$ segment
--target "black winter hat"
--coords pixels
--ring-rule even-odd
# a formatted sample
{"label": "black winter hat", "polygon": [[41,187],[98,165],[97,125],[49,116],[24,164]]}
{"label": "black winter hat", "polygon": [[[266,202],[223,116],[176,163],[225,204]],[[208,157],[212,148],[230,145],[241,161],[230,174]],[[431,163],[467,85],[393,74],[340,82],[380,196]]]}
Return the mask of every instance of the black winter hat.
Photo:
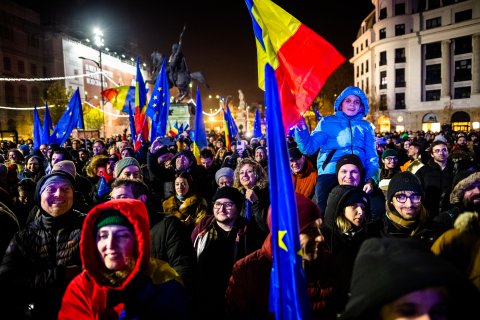
{"label": "black winter hat", "polygon": [[340,169],[343,165],[350,164],[352,164],[356,166],[359,170],[362,177],[362,179],[365,175],[365,170],[363,164],[361,160],[357,155],[353,154],[348,154],[343,156],[337,161],[336,166],[336,174],[337,176]]}
{"label": "black winter hat", "polygon": [[294,161],[301,158],[303,155],[297,147],[293,147],[288,150],[289,154],[289,159],[290,161]]}
{"label": "black winter hat", "polygon": [[408,171],[404,171],[406,172],[401,172],[394,175],[390,182],[388,186],[387,197],[387,201],[391,201],[396,192],[403,191],[411,191],[419,194],[423,196],[424,192],[420,181],[417,176],[412,173]]}
{"label": "black winter hat", "polygon": [[446,286],[449,290],[449,307],[456,312],[462,312],[462,317],[457,313],[453,313],[455,319],[463,319],[468,312],[478,315],[478,309],[473,301],[478,301],[480,295],[473,285],[449,263],[432,253],[420,240],[413,238],[370,238],[363,242],[355,260],[352,274],[350,291],[351,295],[340,320],[367,319],[374,319],[378,314],[379,309],[385,304],[393,301],[404,295],[414,291],[431,287]]}
{"label": "black winter hat", "polygon": [[228,186],[224,186],[226,187],[219,188],[215,193],[212,199],[213,203],[214,202],[218,199],[222,198],[226,198],[229,199],[235,203],[236,207],[239,212],[242,210],[244,202],[245,202],[245,198],[241,192],[236,188]]}

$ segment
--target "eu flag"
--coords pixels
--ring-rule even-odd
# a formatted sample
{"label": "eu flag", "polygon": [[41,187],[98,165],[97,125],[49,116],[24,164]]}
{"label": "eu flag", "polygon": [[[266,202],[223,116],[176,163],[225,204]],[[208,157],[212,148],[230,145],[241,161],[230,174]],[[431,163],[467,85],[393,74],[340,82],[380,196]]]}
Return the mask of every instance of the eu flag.
{"label": "eu flag", "polygon": [[79,88],[76,89],[70,100],[65,111],[59,120],[54,130],[50,139],[50,143],[57,143],[62,146],[70,135],[73,129],[78,127],[80,121],[81,113],[82,112],[81,101],[79,92]]}
{"label": "eu flag", "polygon": [[253,133],[252,137],[257,138],[261,137],[262,136],[261,123],[260,113],[258,109],[256,111],[253,127]]}
{"label": "eu flag", "polygon": [[41,144],[49,144],[50,142],[50,131],[53,130],[53,126],[48,106],[47,102],[45,105],[45,109],[43,125],[43,129],[41,137]]}
{"label": "eu flag", "polygon": [[[170,95],[166,70],[166,59],[164,59],[162,65],[159,75],[157,78],[146,112],[147,116],[149,116],[152,120],[152,129],[151,142],[158,136],[166,136],[166,131],[170,105]],[[153,129],[153,128],[155,128],[155,133]]]}
{"label": "eu flag", "polygon": [[106,194],[110,192],[110,189],[106,180],[103,175],[101,178],[101,179],[97,194],[99,198]]}
{"label": "eu flag", "polygon": [[34,116],[33,123],[34,121],[33,130],[33,147],[34,149],[38,149],[40,147],[41,141],[41,134],[43,130],[40,121],[39,115],[36,106],[34,106]]}
{"label": "eu flag", "polygon": [[201,98],[200,91],[199,87],[197,85],[196,100],[195,123],[195,130],[193,134],[194,135],[193,142],[193,151],[198,163],[200,155],[200,150],[207,146],[207,140],[206,135],[205,124],[203,120],[203,110]]}
{"label": "eu flag", "polygon": [[297,209],[290,168],[286,141],[282,119],[282,115],[278,93],[278,87],[273,68],[267,63],[265,69],[265,96],[267,115],[267,141],[269,148],[268,164],[272,228],[271,226],[273,259],[270,283],[270,311],[274,312],[276,319],[311,319],[311,311],[306,286],[306,280],[302,264],[302,258],[298,253],[300,249]]}

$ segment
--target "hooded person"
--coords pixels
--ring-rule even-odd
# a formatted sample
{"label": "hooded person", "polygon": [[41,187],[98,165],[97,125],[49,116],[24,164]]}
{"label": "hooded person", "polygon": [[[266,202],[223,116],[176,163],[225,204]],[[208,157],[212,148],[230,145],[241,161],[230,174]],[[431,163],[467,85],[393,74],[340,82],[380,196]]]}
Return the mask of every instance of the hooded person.
{"label": "hooded person", "polygon": [[[355,186],[361,190],[363,189],[363,183],[365,175],[365,170],[362,162],[360,158],[353,154],[348,154],[337,160],[336,169],[337,180],[339,185],[348,185]],[[369,211],[370,211],[369,222],[379,221],[385,213],[385,197],[381,189],[376,186],[373,186],[373,190],[367,194],[370,206]]]}
{"label": "hooded person", "polygon": [[[332,299],[335,294],[331,281],[332,265],[331,255],[323,245],[322,237],[320,233],[321,215],[319,207],[311,200],[299,193],[295,193],[297,208],[301,251],[307,284],[307,289],[312,310],[312,319],[335,319],[335,313],[332,303]],[[226,315],[228,319],[274,319],[274,315],[269,310],[270,275],[273,261],[272,236],[270,233],[265,240],[262,247],[235,263],[232,272],[225,296],[226,306]],[[268,224],[271,229],[271,206],[268,213]]]}
{"label": "hooded person", "polygon": [[452,208],[448,210],[441,212],[434,220],[442,225],[444,231],[453,228],[454,222],[461,213],[466,211],[473,212],[480,212],[480,172],[474,172],[467,170],[456,176],[457,178],[454,182],[452,191],[450,194],[450,201]]}
{"label": "hooded person", "polygon": [[73,209],[75,181],[71,175],[64,172],[58,171],[44,176],[37,182],[34,199],[37,206],[36,215],[26,227],[15,234],[6,251],[0,269],[0,293],[3,298],[0,302],[3,312],[2,316],[8,319],[23,319],[28,311],[34,319],[55,319],[61,304],[62,296],[70,280],[81,272],[80,249],[79,250],[80,234],[85,216],[81,213]]}
{"label": "hooded person", "polygon": [[[334,271],[331,275],[335,282],[334,285],[338,294],[335,301],[335,307],[338,313],[342,311],[347,301],[349,285],[351,275],[355,258],[363,241],[379,231],[377,227],[366,226],[370,215],[370,207],[368,195],[363,191],[357,187],[349,185],[340,185],[331,190],[328,200],[323,224],[321,228],[325,241],[325,245],[333,255]],[[370,229],[374,229],[373,233]]]}
{"label": "hooded person", "polygon": [[71,281],[64,295],[58,319],[151,319],[157,317],[164,319],[188,319],[187,297],[179,276],[166,262],[150,257],[150,230],[147,210],[141,201],[133,199],[120,199],[108,201],[95,207],[88,214],[82,232],[82,240],[80,246],[83,268],[83,272]]}
{"label": "hooded person", "polygon": [[375,135],[372,124],[363,118],[369,113],[368,96],[359,88],[352,85],[343,90],[334,102],[335,115],[323,117],[318,123],[315,129],[310,133],[303,118],[296,124],[295,135],[299,150],[304,154],[311,155],[318,151],[317,166],[318,174],[315,194],[317,203],[322,211],[325,210],[329,192],[336,184],[336,177],[335,173],[336,163],[341,157],[347,154],[355,154],[360,158],[365,168],[365,173],[363,190],[368,193],[372,191],[375,184],[378,180],[379,166],[377,152],[375,146]]}
{"label": "hooded person", "polygon": [[[340,320],[403,319],[419,319],[424,317],[430,319],[480,319],[480,312],[478,306],[480,299],[480,293],[474,286],[449,263],[434,255],[416,239],[372,238],[364,241],[356,258],[351,283],[351,294],[345,310],[341,316]],[[434,313],[438,317],[431,317]],[[392,316],[392,311],[397,313]]]}

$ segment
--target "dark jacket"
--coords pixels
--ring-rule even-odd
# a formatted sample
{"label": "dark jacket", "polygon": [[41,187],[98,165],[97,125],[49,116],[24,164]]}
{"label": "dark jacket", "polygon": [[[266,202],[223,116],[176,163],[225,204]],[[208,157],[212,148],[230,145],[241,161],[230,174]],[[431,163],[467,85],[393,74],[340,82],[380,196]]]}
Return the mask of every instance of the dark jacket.
{"label": "dark jacket", "polygon": [[62,296],[68,284],[65,271],[67,266],[81,266],[79,245],[81,230],[85,215],[73,210],[55,218],[44,212],[24,229],[15,234],[6,252],[0,267],[0,288],[2,299],[0,303],[6,303],[6,307],[2,308],[6,319],[22,319],[29,304],[33,304],[34,308],[32,314],[39,319],[55,319],[60,307]]}
{"label": "dark jacket", "polygon": [[[272,251],[271,236],[269,235],[265,240],[262,247],[244,258],[235,263],[226,292],[225,299],[226,319],[234,320],[247,319],[260,319],[265,320],[270,319],[274,320],[274,315],[269,310],[270,277],[273,255]],[[324,251],[315,267],[308,267],[306,271],[308,293],[312,309],[312,319],[322,319],[324,320],[335,319],[335,314],[332,305],[333,289],[330,275],[332,271],[331,257],[329,253]]]}
{"label": "dark jacket", "polygon": [[213,215],[208,215],[195,227],[191,237],[196,251],[198,262],[198,280],[197,293],[195,296],[195,314],[201,318],[210,317],[214,319],[219,319],[223,317],[223,312],[224,306],[223,302],[225,293],[234,263],[248,254],[248,236],[247,221],[242,217],[238,217],[232,230],[228,232],[219,227]]}
{"label": "dark jacket", "polygon": [[422,202],[429,213],[432,219],[437,216],[441,212],[450,209],[451,207],[449,200],[450,193],[453,187],[452,187],[454,172],[454,163],[448,158],[446,167],[442,170],[440,166],[431,158],[427,163],[427,164],[418,170],[415,174],[420,180],[425,194],[425,198]]}
{"label": "dark jacket", "polygon": [[180,275],[187,290],[190,294],[193,294],[196,282],[196,255],[188,232],[186,227],[177,217],[163,213],[155,212],[155,219],[150,219],[150,221],[155,220],[155,224],[151,225],[150,235],[151,237],[151,257],[166,261]]}
{"label": "dark jacket", "polygon": [[[187,319],[188,315],[187,297],[178,275],[166,262],[150,257],[150,230],[147,211],[143,203],[138,200],[127,199],[109,201],[95,207],[88,213],[82,232],[81,253],[84,271],[72,280],[65,293],[58,319],[153,319],[157,317],[164,319]],[[117,286],[112,286],[105,278],[106,270],[99,257],[95,236],[96,221],[103,212],[111,210],[119,211],[125,216],[133,227],[137,254],[133,269]]]}
{"label": "dark jacket", "polygon": [[334,267],[332,273],[335,288],[338,293],[335,303],[335,307],[338,312],[342,311],[347,301],[351,276],[354,262],[362,242],[369,237],[367,223],[369,214],[367,208],[367,214],[365,218],[365,225],[360,228],[356,228],[346,234],[339,229],[336,222],[337,217],[342,214],[345,206],[345,202],[352,193],[360,191],[356,186],[342,185],[333,188],[329,195],[324,218],[324,222],[321,228],[325,241],[326,246],[332,254]]}

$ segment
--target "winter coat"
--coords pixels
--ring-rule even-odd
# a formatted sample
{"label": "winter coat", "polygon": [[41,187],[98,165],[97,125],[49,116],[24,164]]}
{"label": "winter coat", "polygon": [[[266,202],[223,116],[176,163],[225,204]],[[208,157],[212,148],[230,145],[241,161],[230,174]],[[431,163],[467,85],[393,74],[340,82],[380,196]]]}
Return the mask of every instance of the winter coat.
{"label": "winter coat", "polygon": [[448,158],[446,167],[442,170],[440,166],[432,159],[430,159],[427,164],[419,169],[415,174],[420,179],[425,195],[425,199],[422,199],[422,203],[424,204],[432,219],[437,216],[441,212],[450,209],[451,207],[449,200],[450,193],[453,187],[452,187],[454,172],[453,174],[454,163]]}
{"label": "winter coat", "polygon": [[[251,242],[254,250],[258,249],[262,246],[263,242],[269,233],[270,232],[268,227],[267,220],[268,210],[270,203],[269,187],[260,188],[256,185],[253,189],[257,196],[258,200],[250,204],[250,216],[251,218],[249,226],[249,232],[257,242]],[[247,214],[247,207],[246,203],[245,203],[240,214],[242,217],[246,218]],[[246,189],[240,188],[241,193],[245,195]]]}
{"label": "winter coat", "polygon": [[20,228],[20,223],[17,217],[13,211],[0,201],[0,262],[3,258],[3,256],[11,240],[14,235]]}
{"label": "winter coat", "polygon": [[217,224],[214,215],[207,215],[195,228],[191,237],[197,255],[198,263],[198,285],[195,300],[196,305],[195,314],[202,318],[209,317],[215,319],[219,319],[223,317],[223,311],[224,307],[223,303],[225,293],[234,263],[248,254],[248,248],[247,239],[248,235],[247,222],[243,217],[237,217],[233,228],[229,231],[224,230]]}
{"label": "winter coat", "polygon": [[295,189],[294,191],[302,194],[306,197],[310,199],[315,195],[315,189],[317,177],[317,173],[311,162],[305,156],[305,163],[302,172],[296,174],[292,174],[293,180],[293,184]]}
{"label": "winter coat", "polygon": [[386,204],[387,210],[386,215],[383,217],[380,232],[381,237],[388,237],[405,238],[412,237],[420,239],[429,248],[433,243],[441,234],[441,227],[436,223],[430,221],[429,214],[424,206],[422,205],[421,211],[416,220],[408,222],[401,217],[393,206],[393,204],[387,202]]}
{"label": "winter coat", "polygon": [[[269,312],[270,275],[272,266],[273,252],[272,254],[271,234],[265,240],[262,247],[244,258],[235,263],[226,292],[225,299],[226,318],[231,320],[250,319],[259,319],[263,320],[274,319],[274,314]],[[312,309],[312,319],[335,319],[335,314],[332,307],[332,301],[334,293],[331,280],[332,263],[330,254],[326,251],[322,251],[322,254],[315,266],[307,268],[306,272],[308,296],[309,296]]]}
{"label": "winter coat", "polygon": [[[295,137],[299,150],[304,154],[311,155],[320,149],[317,160],[318,175],[325,174],[335,174],[336,170],[336,162],[343,156],[347,154],[356,154],[361,159],[365,169],[365,182],[369,179],[373,179],[378,182],[378,178],[379,166],[377,153],[375,147],[375,137],[373,126],[367,121],[362,119],[368,114],[369,109],[367,104],[364,109],[364,113],[359,113],[353,117],[349,117],[339,110],[339,106],[335,108],[335,114],[321,119],[317,126],[311,134],[306,130],[301,130],[295,129]],[[326,161],[330,154],[332,154],[330,161]]]}
{"label": "winter coat", "polygon": [[480,289],[480,220],[478,212],[465,212],[458,216],[455,222],[454,228],[444,233],[436,240],[431,249],[433,253],[445,259],[451,263],[467,276],[476,287]]}
{"label": "winter coat", "polygon": [[187,290],[192,293],[195,287],[196,279],[196,255],[188,232],[186,227],[177,217],[163,213],[155,212],[157,222],[152,226],[150,231],[151,241],[151,257],[166,261],[180,275]]}
{"label": "winter coat", "polygon": [[[71,281],[65,293],[58,319],[156,319],[160,317],[164,319],[188,319],[187,297],[179,276],[166,262],[150,257],[150,230],[147,211],[143,203],[138,200],[128,199],[108,201],[93,208],[87,216],[82,232],[81,253],[84,271]],[[110,285],[104,275],[107,271],[100,259],[97,249],[95,233],[97,219],[104,212],[111,210],[120,211],[132,224],[136,239],[135,243],[137,255],[133,269],[123,282],[116,286]]]}
{"label": "winter coat", "polygon": [[163,201],[162,206],[165,213],[173,215],[180,219],[184,224],[188,226],[188,230],[189,232],[193,231],[194,226],[200,222],[207,214],[207,203],[205,199],[196,194],[191,194],[189,193],[188,197],[183,201],[180,200],[174,195]]}
{"label": "winter coat", "polygon": [[469,175],[457,182],[450,194],[450,203],[453,207],[451,209],[441,212],[434,220],[442,225],[444,232],[454,227],[454,223],[458,216],[465,211],[470,211],[474,208],[466,208],[463,201],[464,196],[465,192],[472,184],[480,182],[480,172],[476,172]]}
{"label": "winter coat", "polygon": [[85,215],[73,210],[58,217],[53,217],[42,211],[40,215],[23,229],[15,234],[4,256],[0,269],[0,293],[3,298],[0,303],[7,303],[3,309],[5,319],[22,319],[29,303],[35,305],[32,314],[40,319],[55,319],[60,307],[62,296],[70,280],[66,278],[66,266],[81,266],[80,255],[80,234]]}
{"label": "winter coat", "polygon": [[[342,311],[347,301],[351,276],[355,259],[362,242],[370,236],[367,230],[367,224],[365,221],[365,226],[358,229],[354,229],[350,232],[346,233],[341,232],[338,227],[336,221],[337,217],[341,215],[345,207],[345,202],[352,193],[358,190],[357,186],[341,185],[333,188],[329,195],[324,218],[324,222],[321,228],[325,241],[325,245],[332,254],[334,268],[332,274],[335,288],[338,293],[337,299],[335,302],[335,307],[338,312]],[[370,218],[367,210],[366,221]]]}

